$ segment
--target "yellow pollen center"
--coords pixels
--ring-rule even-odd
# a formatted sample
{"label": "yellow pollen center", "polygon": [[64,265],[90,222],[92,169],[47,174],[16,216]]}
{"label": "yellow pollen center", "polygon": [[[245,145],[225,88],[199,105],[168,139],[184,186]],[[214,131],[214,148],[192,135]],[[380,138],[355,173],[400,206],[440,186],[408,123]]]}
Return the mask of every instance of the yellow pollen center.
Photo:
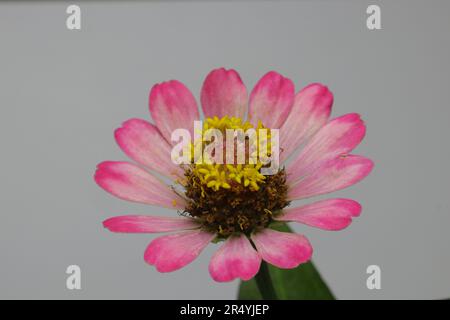
{"label": "yellow pollen center", "polygon": [[[198,177],[203,191],[205,187],[217,191],[221,188],[228,189],[232,188],[237,185],[241,185],[254,191],[259,190],[260,185],[264,183],[266,178],[260,171],[263,165],[258,159],[256,163],[252,163],[246,158],[245,164],[229,164],[205,163],[193,164],[191,169],[193,174]],[[258,142],[259,140],[259,129],[266,129],[260,121],[256,128],[248,121],[244,122],[241,118],[225,116],[221,118],[215,117],[205,119],[203,126],[203,134],[210,129],[217,129],[225,134],[227,129],[231,129],[236,130],[240,129],[244,132],[249,129],[256,129]],[[270,152],[270,130],[267,130],[267,148]]]}

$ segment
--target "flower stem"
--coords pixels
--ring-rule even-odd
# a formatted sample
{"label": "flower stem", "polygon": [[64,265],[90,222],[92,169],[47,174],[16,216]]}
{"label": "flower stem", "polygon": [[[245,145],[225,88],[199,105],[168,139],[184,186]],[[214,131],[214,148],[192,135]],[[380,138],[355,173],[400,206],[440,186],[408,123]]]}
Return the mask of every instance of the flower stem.
{"label": "flower stem", "polygon": [[276,300],[278,299],[271,279],[268,267],[268,264],[264,261],[262,261],[261,264],[259,272],[256,274],[255,279],[259,290],[263,299],[266,300]]}

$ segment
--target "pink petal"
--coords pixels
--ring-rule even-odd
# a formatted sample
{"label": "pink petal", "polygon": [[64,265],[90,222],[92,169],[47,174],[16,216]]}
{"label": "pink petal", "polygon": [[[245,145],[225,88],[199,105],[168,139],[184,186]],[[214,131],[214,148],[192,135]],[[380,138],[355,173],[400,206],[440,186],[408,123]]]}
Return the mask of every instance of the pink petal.
{"label": "pink petal", "polygon": [[161,174],[174,179],[183,177],[183,170],[171,161],[171,147],[165,139],[161,135],[158,129],[152,124],[146,121],[139,119],[130,119],[122,124],[122,127],[115,130],[115,137],[118,144],[125,153],[133,160]]}
{"label": "pink petal", "polygon": [[172,132],[176,129],[183,128],[189,130],[192,138],[193,136],[194,121],[199,119],[199,114],[195,98],[186,86],[177,80],[172,80],[170,81],[155,85],[151,90],[149,100],[149,104],[151,115],[162,135],[168,142],[172,144],[171,137]]}
{"label": "pink petal", "polygon": [[297,266],[310,260],[313,250],[307,238],[298,234],[281,232],[270,229],[266,229],[256,234],[251,237],[256,247],[258,252],[265,261],[280,268],[288,269],[297,267]]}
{"label": "pink petal", "polygon": [[149,245],[146,250],[144,257],[145,261],[151,265],[155,266],[159,272],[169,272],[177,270],[187,265],[197,258],[201,252],[215,236],[214,234],[197,230],[195,231],[188,231],[176,234],[168,235],[156,238]]}
{"label": "pink petal", "polygon": [[296,95],[292,110],[280,130],[280,146],[282,150],[279,161],[283,161],[289,157],[294,150],[303,144],[317,132],[321,128],[326,124],[330,115],[333,102],[333,94],[329,91],[327,87],[317,83],[309,85],[303,89]]}
{"label": "pink petal", "polygon": [[251,92],[249,106],[249,121],[256,126],[260,119],[267,128],[277,129],[281,127],[291,111],[294,100],[295,90],[293,82],[289,79],[273,71],[271,71],[262,77]]}
{"label": "pink petal", "polygon": [[214,255],[211,260],[209,266],[209,271],[212,277],[215,281],[222,282],[231,281],[237,278],[244,280],[248,280],[254,277],[258,271],[261,263],[261,258],[252,246],[250,242],[245,235],[239,235],[241,236],[230,237]]}
{"label": "pink petal", "polygon": [[126,233],[153,233],[186,230],[199,228],[199,226],[194,220],[183,217],[163,217],[140,215],[127,215],[125,216],[118,216],[107,219],[103,222],[103,226],[113,232]]}
{"label": "pink petal", "polygon": [[354,149],[361,141],[365,134],[365,125],[358,114],[353,113],[342,116],[332,120],[319,130],[311,139],[295,160],[290,163],[287,168],[288,182],[292,183],[300,179],[307,174],[316,170],[318,166],[325,162],[335,158],[340,155],[348,153]]}
{"label": "pink petal", "polygon": [[353,155],[348,155],[344,156],[341,156],[326,163],[320,167],[313,173],[302,180],[288,191],[288,196],[289,200],[293,200],[306,198],[339,190],[350,186],[358,182],[367,176],[371,171],[374,165],[370,159],[361,156]]}
{"label": "pink petal", "polygon": [[235,70],[221,68],[213,70],[209,73],[204,82],[201,92],[201,102],[205,117],[212,117],[216,116],[220,118],[225,116],[242,118],[245,116],[247,107],[247,91],[239,75]]}
{"label": "pink petal", "polygon": [[94,178],[97,184],[105,190],[117,197],[125,200],[171,208],[184,209],[185,201],[181,198],[166,185],[146,171],[128,162],[123,162],[105,161],[98,165]]}
{"label": "pink petal", "polygon": [[348,199],[329,199],[298,207],[285,210],[281,216],[276,217],[276,220],[283,221],[292,221],[327,230],[341,230],[347,227],[352,222],[352,218],[360,215],[361,209],[361,205],[356,201]]}

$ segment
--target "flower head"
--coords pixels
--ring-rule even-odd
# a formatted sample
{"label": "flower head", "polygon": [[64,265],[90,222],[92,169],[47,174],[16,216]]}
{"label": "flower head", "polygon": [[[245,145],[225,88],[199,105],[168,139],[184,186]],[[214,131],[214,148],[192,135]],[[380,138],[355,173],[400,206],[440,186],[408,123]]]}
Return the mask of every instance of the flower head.
{"label": "flower head", "polygon": [[[97,184],[110,193],[125,200],[176,209],[179,216],[165,217],[130,215],[114,217],[104,221],[104,226],[113,232],[140,233],[171,232],[153,240],[145,250],[144,260],[162,272],[170,272],[181,268],[193,261],[210,242],[221,242],[221,246],[212,257],[208,270],[215,281],[230,281],[236,278],[248,280],[257,274],[262,259],[280,268],[293,268],[309,260],[313,250],[306,237],[298,234],[281,232],[272,229],[274,222],[296,222],[327,230],[342,230],[361,212],[361,206],[354,200],[338,198],[319,201],[296,207],[289,207],[291,201],[309,198],[339,190],[355,184],[369,174],[373,167],[372,161],[367,158],[349,153],[361,142],[365,134],[365,125],[358,114],[348,114],[329,121],[333,96],[326,86],[316,83],[305,87],[296,94],[292,81],[275,72],[269,72],[261,78],[247,98],[247,90],[236,71],[221,68],[212,71],[206,78],[201,91],[201,104],[205,118],[200,134],[214,128],[224,133],[228,130],[279,129],[280,168],[272,174],[263,174],[267,164],[260,161],[239,163],[208,161],[177,164],[170,159],[175,143],[172,139],[172,131],[183,128],[195,135],[194,122],[201,119],[196,101],[192,94],[181,82],[174,80],[155,85],[150,92],[149,105],[154,124],[140,119],[127,120],[115,133],[116,141],[124,152],[136,163],[107,161],[98,165],[95,177]],[[249,159],[251,154],[247,136],[244,140],[245,159]],[[269,147],[273,141],[270,132],[265,140],[259,135],[255,138],[259,141],[264,140]],[[209,144],[202,141],[200,145],[192,144],[190,150]],[[230,159],[236,159],[238,155],[233,153]],[[172,182],[167,184],[164,177]]]}

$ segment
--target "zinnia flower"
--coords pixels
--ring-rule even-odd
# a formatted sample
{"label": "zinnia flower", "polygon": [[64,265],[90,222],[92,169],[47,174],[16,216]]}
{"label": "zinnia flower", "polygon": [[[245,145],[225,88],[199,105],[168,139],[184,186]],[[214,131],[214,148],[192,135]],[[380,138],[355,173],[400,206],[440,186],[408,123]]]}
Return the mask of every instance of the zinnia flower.
{"label": "zinnia flower", "polygon": [[214,70],[206,77],[201,92],[201,105],[204,115],[205,128],[228,129],[266,128],[279,129],[280,157],[282,165],[290,155],[291,161],[272,175],[261,175],[261,164],[232,165],[228,164],[204,164],[176,165],[171,160],[172,141],[171,134],[175,129],[184,128],[193,133],[193,124],[200,116],[195,98],[185,85],[175,80],[155,85],[150,91],[149,108],[154,124],[140,119],[127,120],[115,133],[115,139],[123,152],[136,163],[107,161],[98,165],[95,177],[96,184],[120,199],[179,210],[179,215],[171,217],[136,215],[117,216],[106,220],[103,224],[112,232],[133,233],[150,233],[173,232],[152,240],[144,254],[144,260],[161,272],[172,272],[192,262],[210,242],[221,242],[220,247],[210,260],[209,271],[215,281],[230,281],[236,278],[248,280],[257,274],[262,260],[280,268],[293,268],[310,260],[313,250],[308,238],[299,234],[276,231],[270,227],[276,222],[296,222],[326,230],[340,230],[347,227],[361,212],[361,206],[354,200],[338,198],[319,201],[300,206],[287,208],[291,201],[322,195],[351,186],[366,177],[373,168],[373,162],[362,156],[349,154],[361,141],[365,134],[365,126],[359,115],[352,113],[329,120],[334,95],[325,86],[317,83],[309,85],[295,94],[293,81],[273,71],[266,74],[260,79],[248,97],[246,88],[237,72],[221,68]]}

